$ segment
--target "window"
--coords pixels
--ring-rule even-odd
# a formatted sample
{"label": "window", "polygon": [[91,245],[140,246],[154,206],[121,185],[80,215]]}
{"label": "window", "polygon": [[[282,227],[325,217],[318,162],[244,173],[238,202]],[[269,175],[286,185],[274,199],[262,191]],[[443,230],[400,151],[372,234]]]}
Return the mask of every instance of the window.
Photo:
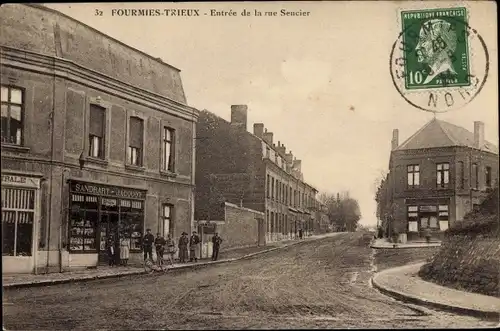
{"label": "window", "polygon": [[273,177],[271,177],[271,199],[275,200],[274,199],[274,195],[275,197],[274,191],[274,187],[275,181]]}
{"label": "window", "polygon": [[162,235],[166,238],[170,232],[173,239],[175,237],[173,231],[174,229],[172,219],[173,206],[168,204],[164,204],[162,207],[162,219],[161,224],[162,228],[160,232],[164,234]]}
{"label": "window", "polygon": [[267,197],[269,200],[270,196],[271,189],[270,180],[270,176],[268,173],[267,178]]}
{"label": "window", "polygon": [[130,120],[129,143],[129,149],[128,147],[129,156],[128,154],[129,160],[129,164],[136,166],[142,166],[143,141],[143,120],[137,117],[131,117]]}
{"label": "window", "polygon": [[476,163],[472,164],[472,172],[471,187],[477,189],[479,185],[479,178],[478,167]]}
{"label": "window", "polygon": [[464,188],[464,163],[461,161],[459,161],[458,164],[457,169],[458,167],[457,172],[459,177],[458,180],[459,188],[462,189]]}
{"label": "window", "polygon": [[35,190],[7,188],[2,188],[2,256],[32,256],[33,227],[35,203]]}
{"label": "window", "polygon": [[266,147],[266,158],[270,158],[270,148],[268,147]]}
{"label": "window", "polygon": [[172,128],[165,127],[163,130],[163,143],[162,150],[163,148],[162,166],[162,170],[172,172],[174,172],[174,159],[175,153],[174,144],[175,132]]}
{"label": "window", "polygon": [[[71,194],[71,201],[70,228],[69,249],[72,251],[97,251],[96,238],[96,232],[97,224],[99,224],[99,205],[97,196],[88,196],[77,194]],[[117,199],[103,199],[101,208],[109,212],[116,211],[112,209],[117,209]],[[106,237],[108,234],[105,228],[101,239],[102,244],[100,248],[105,249]]]}
{"label": "window", "polygon": [[449,180],[449,163],[440,163],[438,164],[437,165],[437,187],[444,188],[448,186]]}
{"label": "window", "polygon": [[22,89],[1,85],[1,142],[9,144],[22,145],[23,141],[23,93]]}
{"label": "window", "polygon": [[408,187],[411,188],[418,187],[419,185],[419,180],[420,176],[419,169],[419,165],[408,165],[407,168],[407,177]]}
{"label": "window", "polygon": [[90,105],[90,115],[89,138],[89,156],[104,159],[105,127],[105,109],[96,105]]}
{"label": "window", "polygon": [[492,178],[491,167],[488,167],[488,165],[485,169],[485,181],[486,187],[490,188],[492,185]]}
{"label": "window", "polygon": [[271,212],[271,233],[274,233],[275,231],[275,216],[274,212]]}

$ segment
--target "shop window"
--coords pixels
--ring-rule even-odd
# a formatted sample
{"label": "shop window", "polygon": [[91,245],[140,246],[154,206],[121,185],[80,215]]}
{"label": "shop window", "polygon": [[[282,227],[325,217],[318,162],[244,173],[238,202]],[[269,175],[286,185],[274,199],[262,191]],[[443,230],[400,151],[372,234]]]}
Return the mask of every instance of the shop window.
{"label": "shop window", "polygon": [[89,156],[104,159],[105,155],[104,151],[105,135],[105,109],[96,105],[90,104],[90,115],[89,138]]}
{"label": "shop window", "polygon": [[137,117],[130,117],[129,145],[128,150],[128,163],[135,166],[142,166],[143,152],[143,120]]}
{"label": "shop window", "polygon": [[1,142],[7,144],[22,145],[24,132],[23,119],[24,104],[23,103],[23,90],[14,87],[1,85]]}
{"label": "shop window", "polygon": [[408,187],[410,188],[414,188],[419,186],[420,173],[419,166],[420,165],[411,165],[407,166],[407,177]]}
{"label": "shop window", "polygon": [[418,230],[418,207],[416,206],[408,206],[407,209],[407,216],[409,232],[417,232]]}
{"label": "shop window", "polygon": [[174,160],[175,158],[175,130],[171,128],[165,127],[163,130],[163,143],[162,148],[163,152],[162,163],[162,170],[170,172],[174,172],[175,166]]}
{"label": "shop window", "polygon": [[448,187],[449,181],[449,163],[439,163],[436,165],[437,169],[437,187],[440,188],[444,188]]}
{"label": "shop window", "polygon": [[141,250],[142,227],[144,210],[142,201],[103,197],[88,195],[76,194],[72,193],[71,198],[70,227],[69,233],[70,251],[75,252],[96,252],[98,248],[97,242],[101,250],[105,250],[106,240],[110,237],[117,241],[122,234],[131,240],[131,250]]}
{"label": "shop window", "polygon": [[2,188],[2,256],[32,256],[33,226],[35,203],[35,190],[7,188]]}
{"label": "shop window", "polygon": [[173,213],[173,206],[169,204],[164,204],[162,207],[162,218],[161,222],[162,232],[165,238],[167,237],[169,233],[171,234],[172,238],[176,237],[172,230],[174,230],[172,217]]}

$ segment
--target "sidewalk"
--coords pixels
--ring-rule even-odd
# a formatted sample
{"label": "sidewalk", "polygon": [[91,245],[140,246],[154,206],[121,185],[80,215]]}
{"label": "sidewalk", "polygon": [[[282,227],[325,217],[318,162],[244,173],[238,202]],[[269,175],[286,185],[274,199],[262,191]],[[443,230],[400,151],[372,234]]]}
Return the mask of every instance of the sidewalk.
{"label": "sidewalk", "polygon": [[[146,273],[143,267],[132,266],[124,267],[118,267],[100,266],[95,269],[87,269],[77,270],[61,273],[53,273],[36,275],[32,274],[22,274],[2,275],[2,282],[3,288],[15,288],[52,285],[71,282],[121,277],[126,276],[145,274]],[[328,233],[326,234],[308,237],[301,240],[292,240],[281,242],[275,242],[263,247],[251,247],[231,250],[226,252],[222,251],[220,254],[222,258],[217,261],[205,260],[195,263],[176,264],[168,270],[177,270],[209,265],[226,263],[251,257],[257,255],[305,242],[324,238],[335,235],[340,233]]]}
{"label": "sidewalk", "polygon": [[372,282],[373,286],[385,294],[392,296],[403,301],[411,302],[457,313],[497,319],[500,317],[500,298],[462,291],[442,286],[426,281],[417,276],[420,268],[425,263],[419,263],[401,267],[389,269],[383,271],[375,274],[372,278]]}
{"label": "sidewalk", "polygon": [[396,243],[396,245],[394,248],[394,243],[389,242],[387,238],[383,238],[381,239],[374,239],[371,244],[370,246],[371,248],[380,249],[393,249],[412,248],[435,247],[440,247],[442,242],[438,241],[431,241],[429,244],[423,241],[408,242],[404,244],[400,243]]}

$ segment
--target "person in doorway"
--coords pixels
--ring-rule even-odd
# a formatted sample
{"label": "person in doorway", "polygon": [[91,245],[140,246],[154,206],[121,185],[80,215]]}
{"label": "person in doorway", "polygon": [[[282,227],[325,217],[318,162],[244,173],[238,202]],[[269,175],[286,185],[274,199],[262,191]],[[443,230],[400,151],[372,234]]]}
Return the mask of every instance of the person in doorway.
{"label": "person in doorway", "polygon": [[115,243],[111,236],[107,240],[106,245],[106,249],[108,258],[108,262],[109,266],[114,266],[115,264]]}
{"label": "person in doorway", "polygon": [[190,262],[197,262],[198,259],[200,254],[200,239],[196,231],[193,231],[192,236],[191,236],[189,241],[190,253]]}
{"label": "person in doorway", "polygon": [[157,263],[160,264],[163,259],[164,251],[164,247],[166,243],[165,239],[161,235],[160,233],[157,233],[157,237],[155,239],[154,243],[157,256]]}
{"label": "person in doorway", "polygon": [[166,245],[166,250],[168,261],[172,266],[174,263],[174,256],[176,251],[175,246],[175,242],[170,233],[167,236],[166,242],[165,247]]}
{"label": "person in doorway", "polygon": [[153,260],[152,253],[152,247],[155,239],[151,232],[151,229],[147,229],[146,232],[147,232],[145,236],[143,238],[143,243],[142,241],[144,252],[144,260],[146,260],[149,254],[149,258],[152,260]]}
{"label": "person in doorway", "polygon": [[189,239],[186,232],[183,232],[179,240],[178,246],[179,250],[179,257],[180,263],[185,263],[188,257],[188,249]]}
{"label": "person in doorway", "polygon": [[423,233],[426,240],[427,244],[429,244],[431,239],[431,232],[429,228],[424,228]]}
{"label": "person in doorway", "polygon": [[219,233],[214,233],[216,234],[212,237],[213,249],[212,256],[212,260],[215,261],[218,259],[219,249],[220,251],[220,246],[223,240],[221,238],[218,234]]}
{"label": "person in doorway", "polygon": [[302,239],[303,237],[303,230],[301,229],[299,229],[298,233],[299,231],[299,239]]}
{"label": "person in doorway", "polygon": [[130,241],[127,237],[129,236],[122,235],[120,239],[120,264],[124,266],[127,266],[130,253]]}

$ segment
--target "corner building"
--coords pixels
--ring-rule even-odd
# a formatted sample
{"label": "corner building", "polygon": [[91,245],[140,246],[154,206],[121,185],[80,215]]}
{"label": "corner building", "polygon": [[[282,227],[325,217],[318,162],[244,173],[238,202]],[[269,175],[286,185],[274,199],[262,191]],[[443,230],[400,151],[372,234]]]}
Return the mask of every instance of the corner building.
{"label": "corner building", "polygon": [[194,212],[194,135],[198,112],[187,105],[179,70],[165,63],[58,12],[38,5],[9,4],[2,6],[0,13],[2,28],[0,36],[1,51],[2,157],[2,209],[3,273],[37,273],[59,271],[80,267],[95,266],[106,262],[105,243],[107,238],[119,239],[120,235],[129,236],[131,243],[130,263],[142,261],[141,239],[146,228],[176,237],[182,232],[191,230]]}
{"label": "corner building", "polygon": [[263,123],[255,123],[253,134],[247,131],[247,105],[232,105],[231,110],[231,121],[229,122],[207,111],[201,111],[197,127],[196,184],[196,207],[195,218],[199,223],[222,222],[221,218],[220,205],[226,202],[263,213],[265,221],[259,231],[265,233],[262,237],[268,243],[297,237],[300,228],[306,237],[317,228],[319,203],[316,199],[317,189],[304,181],[301,169],[301,160],[296,159],[291,151],[287,152],[284,144],[273,142],[273,133],[266,130]]}

